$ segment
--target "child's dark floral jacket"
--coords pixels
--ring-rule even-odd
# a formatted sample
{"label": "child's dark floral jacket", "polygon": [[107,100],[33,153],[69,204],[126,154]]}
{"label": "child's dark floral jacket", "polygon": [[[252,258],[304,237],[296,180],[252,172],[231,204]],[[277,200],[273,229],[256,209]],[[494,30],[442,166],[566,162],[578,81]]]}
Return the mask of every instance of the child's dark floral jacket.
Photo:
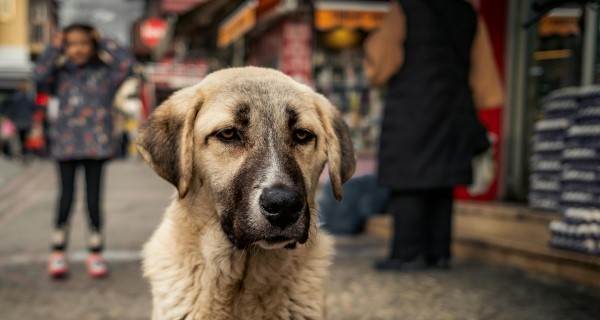
{"label": "child's dark floral jacket", "polygon": [[40,89],[52,93],[59,101],[58,118],[50,122],[50,135],[51,155],[58,160],[93,159],[107,159],[114,155],[116,146],[113,136],[112,106],[115,93],[122,82],[130,75],[134,61],[128,52],[111,40],[103,40],[99,42],[98,55],[84,65],[78,66],[65,59],[61,54],[61,49],[49,46],[39,58],[34,71],[34,77]]}

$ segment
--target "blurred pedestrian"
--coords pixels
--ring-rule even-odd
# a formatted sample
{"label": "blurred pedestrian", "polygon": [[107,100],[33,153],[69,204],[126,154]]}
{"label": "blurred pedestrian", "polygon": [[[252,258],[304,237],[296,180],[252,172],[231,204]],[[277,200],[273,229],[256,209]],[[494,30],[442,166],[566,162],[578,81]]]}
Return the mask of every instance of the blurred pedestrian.
{"label": "blurred pedestrian", "polygon": [[23,157],[27,155],[26,140],[32,127],[33,119],[33,114],[37,107],[35,103],[33,94],[30,88],[30,84],[26,80],[19,83],[16,91],[11,95],[9,99],[5,100],[0,107],[0,114],[11,121],[14,126],[20,147],[15,156]]}
{"label": "blurred pedestrian", "polygon": [[470,184],[472,179],[471,160],[490,146],[485,129],[478,120],[475,108],[476,101],[479,106],[501,105],[502,92],[485,27],[471,4],[463,0],[400,0],[392,2],[391,10],[381,29],[366,40],[366,73],[371,82],[377,85],[387,84],[387,94],[380,141],[378,174],[380,183],[392,189],[389,209],[393,216],[393,234],[389,257],[374,264],[378,270],[395,270],[425,267],[450,268],[453,186]]}
{"label": "blurred pedestrian", "polygon": [[52,157],[56,160],[59,174],[60,190],[52,239],[52,252],[48,265],[49,274],[54,277],[62,277],[68,273],[67,261],[65,253],[68,239],[69,218],[72,206],[77,168],[83,167],[85,171],[87,208],[89,216],[89,231],[88,246],[90,254],[86,262],[89,274],[94,277],[101,277],[106,275],[108,271],[106,262],[101,255],[103,245],[101,203],[103,169],[106,163],[115,153],[115,144],[113,137],[112,105],[115,93],[122,81],[130,74],[133,61],[128,52],[111,40],[101,39],[94,27],[84,24],[73,24],[66,27],[54,37],[53,42],[40,57],[35,69],[35,79],[40,87],[48,89],[58,102],[58,107],[53,118],[49,119],[50,151]]}

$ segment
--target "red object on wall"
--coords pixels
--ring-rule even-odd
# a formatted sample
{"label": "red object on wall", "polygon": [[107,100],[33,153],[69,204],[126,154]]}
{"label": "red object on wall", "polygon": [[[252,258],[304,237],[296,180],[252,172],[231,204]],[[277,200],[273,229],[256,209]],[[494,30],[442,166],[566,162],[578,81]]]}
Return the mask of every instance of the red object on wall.
{"label": "red object on wall", "polygon": [[506,31],[507,13],[508,5],[507,0],[482,0],[480,8],[480,13],[483,17],[488,27],[490,37],[494,51],[495,59],[502,78],[505,79],[505,61]]}
{"label": "red object on wall", "polygon": [[[507,0],[481,0],[479,3],[479,10],[480,14],[484,19],[488,28],[496,63],[501,76],[505,80],[505,47],[507,12],[508,5]],[[495,140],[493,144],[495,161],[496,165],[495,172],[495,178],[488,191],[481,195],[477,196],[471,196],[467,191],[465,187],[456,188],[454,196],[458,199],[486,200],[496,200],[498,191],[498,181],[501,163],[501,151],[500,147],[502,144],[502,122],[503,106],[497,106],[499,107],[479,111],[479,118],[491,134],[495,136]],[[506,87],[506,81],[504,82]]]}
{"label": "red object on wall", "polygon": [[167,21],[163,19],[155,17],[151,17],[142,22],[140,28],[140,34],[141,42],[146,46],[150,48],[156,47],[164,36],[166,32],[167,26]]}

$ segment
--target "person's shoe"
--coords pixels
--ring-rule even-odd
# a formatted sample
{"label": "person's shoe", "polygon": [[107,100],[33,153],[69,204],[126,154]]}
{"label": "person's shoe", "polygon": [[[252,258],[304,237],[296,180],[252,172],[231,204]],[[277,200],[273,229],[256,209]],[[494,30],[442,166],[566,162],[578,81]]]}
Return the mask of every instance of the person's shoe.
{"label": "person's shoe", "polygon": [[62,279],[67,277],[69,272],[67,260],[65,253],[61,251],[55,251],[51,253],[48,262],[48,272],[49,276],[55,279]]}
{"label": "person's shoe", "polygon": [[379,271],[416,271],[425,269],[425,265],[421,259],[415,259],[408,261],[404,259],[388,258],[388,259],[376,261],[374,265],[374,268]]}
{"label": "person's shoe", "polygon": [[108,274],[108,266],[106,261],[100,254],[96,253],[91,253],[86,261],[88,273],[92,278],[105,278]]}
{"label": "person's shoe", "polygon": [[425,262],[427,267],[432,268],[434,268],[444,270],[450,270],[451,268],[450,259],[446,258],[430,257],[428,257]]}

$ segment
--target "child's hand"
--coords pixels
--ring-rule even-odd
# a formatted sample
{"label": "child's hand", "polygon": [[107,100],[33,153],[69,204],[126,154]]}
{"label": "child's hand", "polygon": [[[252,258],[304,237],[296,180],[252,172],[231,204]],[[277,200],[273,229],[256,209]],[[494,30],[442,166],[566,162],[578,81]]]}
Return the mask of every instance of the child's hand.
{"label": "child's hand", "polygon": [[41,124],[34,124],[28,135],[27,139],[43,139],[44,137],[44,133],[43,128]]}

